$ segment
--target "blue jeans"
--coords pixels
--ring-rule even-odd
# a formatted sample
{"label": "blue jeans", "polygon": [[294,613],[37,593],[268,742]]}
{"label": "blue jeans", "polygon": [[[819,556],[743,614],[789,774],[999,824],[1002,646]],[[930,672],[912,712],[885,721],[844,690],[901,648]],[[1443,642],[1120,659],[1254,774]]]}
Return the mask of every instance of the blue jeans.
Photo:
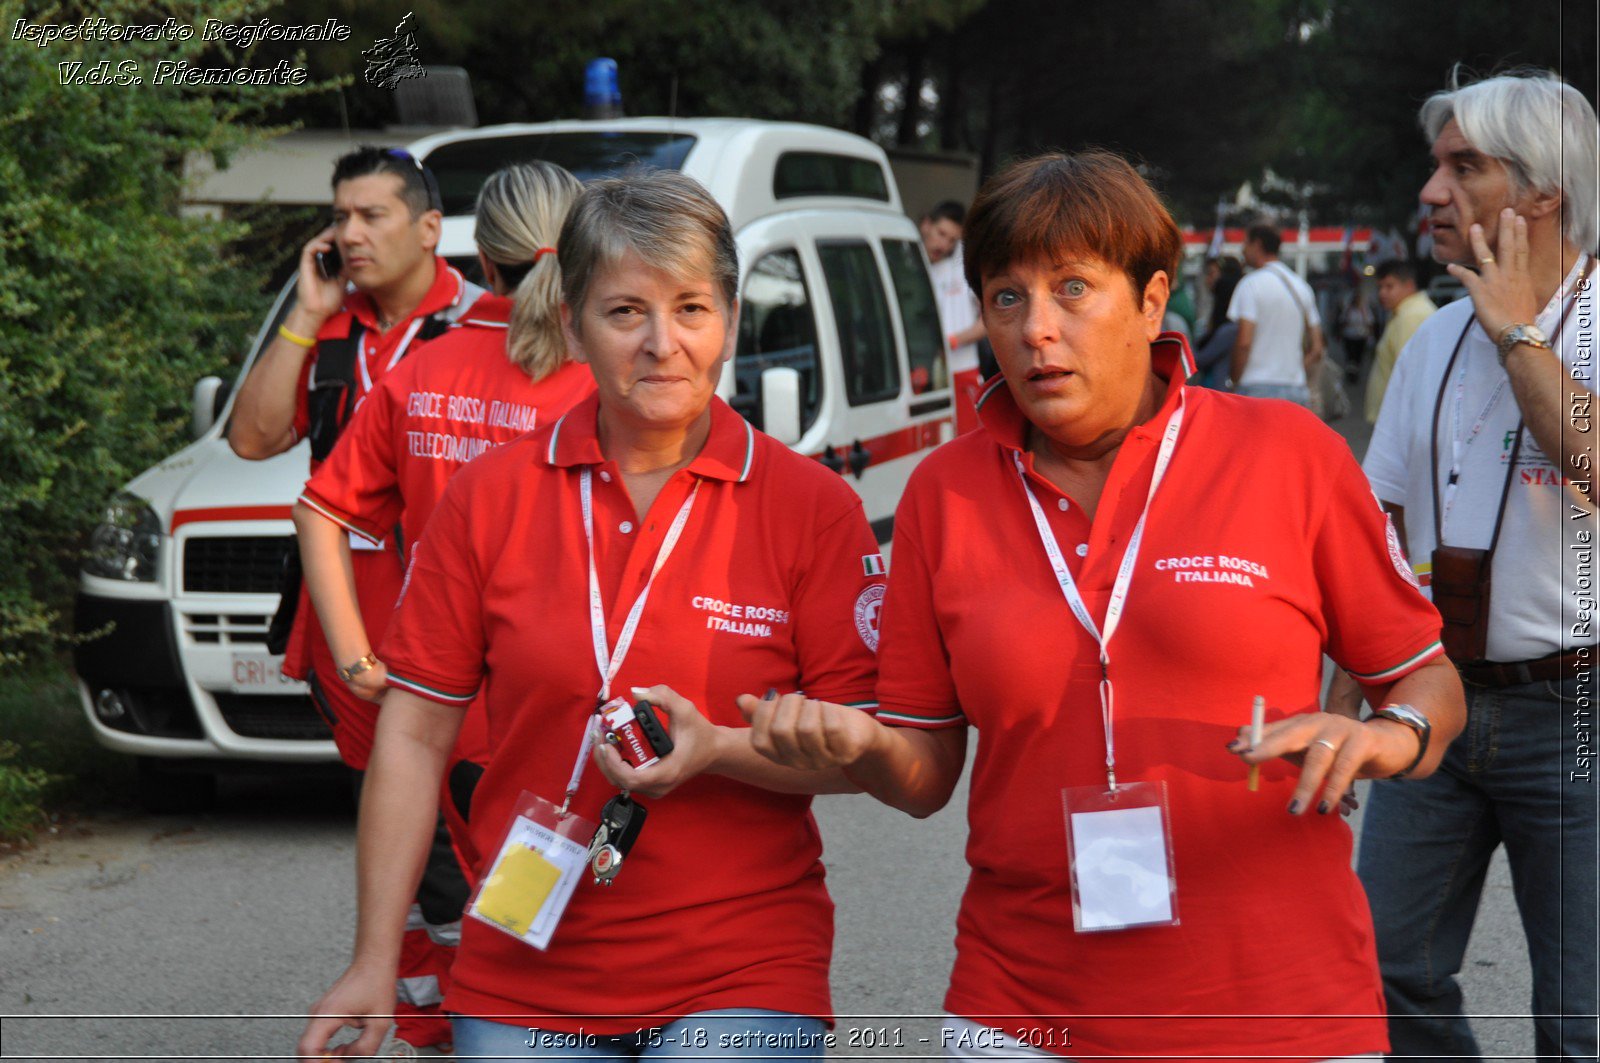
{"label": "blue jeans", "polygon": [[1372,905],[1389,1019],[1392,1055],[1423,1059],[1463,1059],[1482,1055],[1462,1011],[1462,992],[1457,981],[1490,859],[1497,846],[1505,845],[1531,961],[1536,1050],[1539,1057],[1592,1058],[1596,1055],[1596,779],[1571,777],[1580,768],[1574,710],[1584,710],[1582,731],[1592,732],[1593,692],[1580,705],[1578,680],[1494,689],[1466,682],[1467,726],[1434,775],[1421,781],[1375,782],[1363,825],[1358,870]]}
{"label": "blue jeans", "polygon": [[549,1031],[458,1015],[452,1016],[456,1059],[491,1058],[613,1060],[654,1059],[708,1059],[734,1057],[751,1059],[821,1060],[825,1054],[826,1023],[814,1017],[757,1009],[730,1009],[697,1013],[661,1026],[619,1035]]}

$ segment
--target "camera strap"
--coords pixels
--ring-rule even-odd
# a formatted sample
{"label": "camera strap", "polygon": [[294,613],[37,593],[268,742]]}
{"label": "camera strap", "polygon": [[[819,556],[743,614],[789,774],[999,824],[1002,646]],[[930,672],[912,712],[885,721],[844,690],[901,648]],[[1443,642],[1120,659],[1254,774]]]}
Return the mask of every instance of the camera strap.
{"label": "camera strap", "polygon": [[[1447,475],[1442,505],[1438,481],[1439,460],[1438,436],[1444,396],[1466,337],[1476,320],[1475,316],[1468,321],[1452,351],[1436,400],[1433,422],[1432,458],[1433,474],[1433,504],[1436,546],[1443,546],[1442,529],[1448,518],[1458,491],[1463,461],[1470,447],[1485,425],[1490,413],[1499,402],[1509,383],[1509,377],[1500,381],[1480,411],[1464,439],[1461,434],[1463,406],[1467,373],[1464,366],[1458,379],[1453,402],[1452,447],[1452,463]],[[1523,422],[1519,419],[1506,481],[1503,488],[1494,534],[1497,541],[1510,486],[1511,474],[1520,451]]]}
{"label": "camera strap", "polygon": [[[660,547],[648,580],[630,609],[614,650],[608,646],[606,617],[596,563],[592,489],[593,468],[585,465],[580,475],[580,495],[588,558],[589,611],[594,652],[601,683],[596,706],[602,706],[611,699],[611,685],[619,672],[637,631],[644,608],[656,577],[676,547],[694,505],[701,483],[698,479],[673,521]],[[580,785],[594,742],[594,728],[592,719],[586,723],[583,737],[560,812],[565,815]]]}
{"label": "camera strap", "polygon": [[1082,597],[1034,491],[1029,484],[1020,453],[1012,451],[1013,461],[1031,510],[1040,539],[1063,596],[1081,625],[1097,643],[1102,676],[1098,687],[1106,747],[1106,771],[1109,791],[1117,792],[1114,747],[1114,692],[1109,673],[1108,646],[1120,623],[1148,517],[1156,491],[1165,476],[1175,449],[1185,412],[1184,397],[1180,391],[1179,402],[1166,427],[1156,460],[1144,507],[1123,554],[1107,606],[1103,632],[1094,619]]}

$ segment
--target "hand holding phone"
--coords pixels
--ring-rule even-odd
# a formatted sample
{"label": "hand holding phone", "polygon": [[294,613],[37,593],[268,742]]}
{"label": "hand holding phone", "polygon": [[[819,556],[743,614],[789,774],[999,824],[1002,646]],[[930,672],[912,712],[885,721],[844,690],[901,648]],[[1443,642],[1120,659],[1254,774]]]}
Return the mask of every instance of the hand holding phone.
{"label": "hand holding phone", "polygon": [[623,760],[635,769],[647,768],[672,751],[674,745],[653,706],[648,701],[640,700],[631,706],[625,699],[615,698],[600,709],[602,733],[605,741],[615,747]]}
{"label": "hand holding phone", "polygon": [[293,312],[298,321],[300,335],[314,335],[306,330],[315,328],[339,310],[346,293],[346,286],[339,274],[342,267],[342,259],[334,239],[337,230],[331,224],[311,238],[302,246],[297,266],[296,304]]}
{"label": "hand holding phone", "polygon": [[339,280],[342,269],[342,257],[336,245],[327,251],[320,251],[315,253],[315,259],[318,271],[324,280],[332,281]]}

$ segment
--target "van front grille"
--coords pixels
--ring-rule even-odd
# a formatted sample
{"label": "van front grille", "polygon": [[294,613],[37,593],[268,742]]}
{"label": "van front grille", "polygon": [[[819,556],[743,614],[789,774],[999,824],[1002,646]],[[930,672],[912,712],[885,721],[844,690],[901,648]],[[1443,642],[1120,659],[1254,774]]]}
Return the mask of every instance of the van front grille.
{"label": "van front grille", "polygon": [[183,561],[183,584],[185,592],[239,593],[277,593],[280,589],[284,558],[295,542],[293,536],[265,536],[233,537],[192,537],[185,543]]}
{"label": "van front grille", "polygon": [[265,646],[271,616],[264,614],[228,614],[184,612],[182,616],[182,630],[188,644],[224,646]]}

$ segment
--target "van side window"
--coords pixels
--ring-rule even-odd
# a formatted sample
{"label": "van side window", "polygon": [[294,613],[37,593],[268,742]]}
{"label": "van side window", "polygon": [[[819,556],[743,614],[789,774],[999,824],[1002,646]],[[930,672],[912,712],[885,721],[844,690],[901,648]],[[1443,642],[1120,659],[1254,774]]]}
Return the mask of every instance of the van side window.
{"label": "van side window", "polygon": [[810,428],[817,418],[822,390],[815,320],[798,253],[792,249],[773,252],[763,256],[751,267],[742,292],[738,341],[734,366],[736,390],[731,406],[759,429],[764,429],[764,415],[761,405],[761,373],[771,367],[790,367],[799,371],[802,405],[802,432]]}
{"label": "van side window", "polygon": [[944,337],[927,270],[924,265],[920,248],[912,241],[885,239],[882,245],[896,294],[906,343],[912,392],[918,394],[947,387],[949,383]]}
{"label": "van side window", "polygon": [[817,245],[838,330],[848,403],[853,406],[892,399],[900,393],[900,378],[896,347],[882,278],[872,248],[863,241],[830,241]]}
{"label": "van side window", "polygon": [[805,196],[847,196],[889,202],[889,180],[880,164],[870,159],[831,153],[791,151],[781,154],[775,166],[773,191],[774,197],[779,200]]}

